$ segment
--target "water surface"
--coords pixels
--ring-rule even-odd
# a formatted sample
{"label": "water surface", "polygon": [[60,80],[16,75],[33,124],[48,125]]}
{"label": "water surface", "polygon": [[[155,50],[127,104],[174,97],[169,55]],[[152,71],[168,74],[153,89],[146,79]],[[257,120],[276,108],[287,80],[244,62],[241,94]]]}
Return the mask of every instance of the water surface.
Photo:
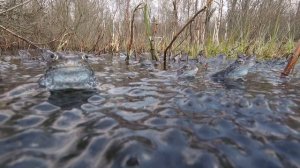
{"label": "water surface", "polygon": [[139,167],[143,168],[216,167],[300,167],[300,67],[296,68],[292,79],[280,79],[279,75],[285,64],[281,61],[268,61],[258,62],[251,70],[244,81],[217,83],[211,80],[210,75],[226,66],[212,62],[206,71],[200,68],[195,79],[177,79],[175,70],[164,71],[142,68],[136,63],[126,66],[124,61],[115,56],[113,60],[103,56],[91,58],[92,65],[96,73],[99,84],[95,90],[81,91],[68,90],[56,92],[51,92],[37,87],[36,82],[45,70],[46,66],[35,61],[24,62],[16,57],[2,56],[0,70],[0,167],[68,167],[72,168],[93,167]]}

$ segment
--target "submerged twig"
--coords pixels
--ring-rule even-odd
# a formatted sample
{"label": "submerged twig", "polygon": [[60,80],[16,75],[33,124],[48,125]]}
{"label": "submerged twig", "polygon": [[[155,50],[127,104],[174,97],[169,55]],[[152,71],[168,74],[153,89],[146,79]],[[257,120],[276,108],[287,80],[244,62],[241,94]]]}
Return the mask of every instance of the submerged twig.
{"label": "submerged twig", "polygon": [[21,39],[31,45],[38,49],[40,49],[40,47],[36,45],[36,44],[25,38],[19,35],[5,27],[1,25],[0,24],[0,28],[1,28],[14,36],[20,39]]}
{"label": "submerged twig", "polygon": [[300,56],[300,41],[299,41],[294,52],[293,56],[290,58],[288,63],[282,73],[282,76],[288,76],[289,74],[294,68]]}
{"label": "submerged twig", "polygon": [[186,24],[177,32],[170,43],[166,48],[164,51],[164,64],[163,66],[165,71],[167,66],[166,64],[167,58],[166,60],[167,56],[167,53],[169,49],[170,49],[172,45],[178,37],[185,29],[187,26],[188,28],[188,24],[189,26],[199,14],[203,12],[207,9],[207,6],[209,6],[212,2],[212,0],[208,0],[208,3],[206,5],[206,6],[205,6],[197,12],[196,12],[194,16],[188,20]]}

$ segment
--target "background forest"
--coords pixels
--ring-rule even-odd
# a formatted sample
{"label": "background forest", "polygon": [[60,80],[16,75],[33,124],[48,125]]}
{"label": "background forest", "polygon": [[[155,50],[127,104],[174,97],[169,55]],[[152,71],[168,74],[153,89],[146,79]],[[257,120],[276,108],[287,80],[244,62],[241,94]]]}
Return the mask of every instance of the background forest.
{"label": "background forest", "polygon": [[[113,52],[125,52],[129,41],[132,16],[134,13],[134,38],[132,46],[133,50],[138,53],[149,51],[148,36],[154,41],[156,50],[161,54],[179,29],[198,11],[207,4],[205,0],[124,0],[4,0],[0,0],[0,35],[0,49],[4,51],[30,47],[27,43],[7,32],[9,30],[33,42],[38,46],[55,50],[75,50],[98,53]],[[294,0],[215,0],[208,6],[206,11],[197,16],[195,20],[180,35],[170,50],[174,53],[185,52],[192,56],[197,55],[200,51],[204,54],[211,56],[222,53],[232,56],[239,52],[254,53],[258,56],[266,58],[282,56],[293,51],[294,44],[300,37],[300,1]],[[10,9],[18,4],[23,4],[11,10]]]}

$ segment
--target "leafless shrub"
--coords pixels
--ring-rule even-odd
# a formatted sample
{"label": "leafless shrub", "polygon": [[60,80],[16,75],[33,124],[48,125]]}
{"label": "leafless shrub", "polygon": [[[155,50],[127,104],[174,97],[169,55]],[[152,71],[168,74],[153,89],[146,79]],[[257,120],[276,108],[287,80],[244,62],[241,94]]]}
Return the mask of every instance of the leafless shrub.
{"label": "leafless shrub", "polygon": [[[206,0],[189,0],[185,1],[179,0],[145,1],[131,0],[126,1],[118,0],[111,1],[105,0],[33,0],[19,7],[4,13],[2,12],[24,2],[23,0],[5,0],[0,3],[0,24],[27,39],[34,42],[41,47],[50,48],[54,50],[77,50],[95,52],[111,52],[126,51],[127,43],[129,38],[131,13],[136,5],[142,2],[149,4],[150,13],[151,19],[155,18],[156,25],[155,36],[160,39],[160,46],[157,46],[158,52],[162,53],[166,46],[171,40],[175,34],[187,21],[197,11],[205,5]],[[247,45],[252,45],[253,49],[261,44],[272,42],[280,44],[287,44],[288,41],[298,40],[300,37],[300,2],[293,0],[220,0],[215,0],[208,9],[205,15],[198,16],[178,38],[178,47],[173,50],[186,50],[191,53],[197,53],[193,50],[201,50],[210,51],[217,46],[221,46],[225,43],[231,43],[233,49],[238,42],[241,50],[247,48]],[[137,52],[149,51],[142,11],[136,13],[134,28],[134,39],[133,49]],[[7,50],[28,47],[27,43],[21,40],[2,29],[0,32],[0,49]]]}

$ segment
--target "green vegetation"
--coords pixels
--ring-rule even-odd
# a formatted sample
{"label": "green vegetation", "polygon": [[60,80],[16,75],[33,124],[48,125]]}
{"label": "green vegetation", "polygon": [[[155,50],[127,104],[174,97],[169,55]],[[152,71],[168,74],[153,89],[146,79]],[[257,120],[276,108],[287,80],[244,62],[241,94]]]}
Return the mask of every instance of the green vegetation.
{"label": "green vegetation", "polygon": [[149,11],[148,6],[148,4],[145,4],[144,7],[144,20],[146,32],[146,35],[149,42],[149,47],[152,58],[154,60],[158,61],[158,59],[156,53],[155,46],[153,38],[153,33],[151,29],[151,23]]}

